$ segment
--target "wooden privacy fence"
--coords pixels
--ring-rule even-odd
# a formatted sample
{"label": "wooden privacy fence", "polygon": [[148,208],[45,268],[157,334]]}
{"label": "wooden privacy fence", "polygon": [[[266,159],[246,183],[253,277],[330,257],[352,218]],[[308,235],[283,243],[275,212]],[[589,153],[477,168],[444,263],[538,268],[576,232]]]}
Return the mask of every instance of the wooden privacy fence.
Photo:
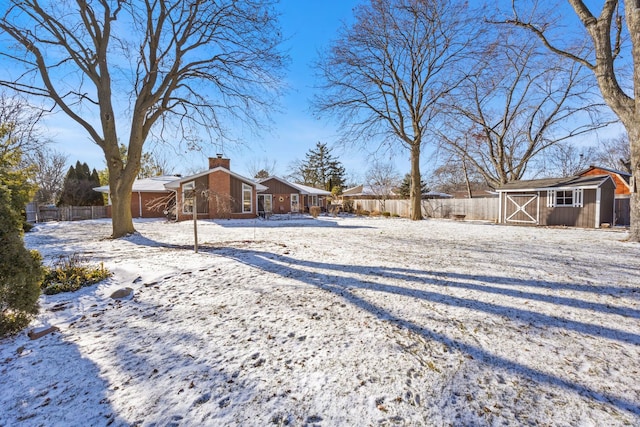
{"label": "wooden privacy fence", "polygon": [[[497,197],[491,197],[487,198],[463,199],[422,199],[422,210],[423,216],[433,218],[460,218],[464,215],[464,219],[471,220],[479,220],[498,221],[499,201]],[[410,209],[410,205],[409,200],[405,199],[400,200],[396,199],[383,201],[375,199],[351,199],[354,209],[360,209],[370,211],[388,211],[393,215],[397,215],[403,217],[409,217]]]}
{"label": "wooden privacy fence", "polygon": [[27,221],[33,223],[51,221],[71,221],[104,218],[109,218],[108,206],[65,206],[61,207],[49,206],[39,206],[35,203],[29,203],[26,208]]}

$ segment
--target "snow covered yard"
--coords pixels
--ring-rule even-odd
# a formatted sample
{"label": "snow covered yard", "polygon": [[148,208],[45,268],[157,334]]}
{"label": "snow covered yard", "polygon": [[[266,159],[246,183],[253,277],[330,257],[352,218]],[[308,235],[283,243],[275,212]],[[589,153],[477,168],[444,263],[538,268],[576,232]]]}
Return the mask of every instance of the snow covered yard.
{"label": "snow covered yard", "polygon": [[[192,222],[137,221],[138,234],[125,239],[109,240],[110,222],[43,223],[25,237],[29,247],[39,249],[47,261],[63,254],[82,253],[116,273],[110,280],[73,294],[42,297],[41,314],[32,326],[56,325],[61,331],[31,342],[25,334],[0,341],[0,426],[26,425],[254,426],[487,425],[554,425],[597,426],[640,425],[640,244],[625,242],[626,232],[607,230],[547,229],[452,221],[326,217],[317,220],[199,221],[200,253],[192,253]],[[109,298],[114,289],[134,287],[134,298],[122,301]]]}

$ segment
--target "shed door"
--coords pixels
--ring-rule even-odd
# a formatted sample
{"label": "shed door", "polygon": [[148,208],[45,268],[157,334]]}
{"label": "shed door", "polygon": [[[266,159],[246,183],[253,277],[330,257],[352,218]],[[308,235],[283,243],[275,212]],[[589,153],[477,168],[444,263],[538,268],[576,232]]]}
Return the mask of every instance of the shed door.
{"label": "shed door", "polygon": [[539,224],[539,194],[506,194],[505,199],[505,210],[504,215],[506,223],[514,223]]}

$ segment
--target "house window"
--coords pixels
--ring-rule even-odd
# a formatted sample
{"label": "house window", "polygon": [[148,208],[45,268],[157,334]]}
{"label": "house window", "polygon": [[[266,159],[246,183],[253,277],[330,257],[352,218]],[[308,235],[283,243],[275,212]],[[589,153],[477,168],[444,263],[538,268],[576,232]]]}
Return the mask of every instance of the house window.
{"label": "house window", "polygon": [[318,206],[318,196],[316,195],[311,195],[309,196],[310,200],[310,206]]}
{"label": "house window", "polygon": [[242,186],[242,199],[243,213],[248,213],[252,212],[252,198],[253,194],[252,187],[249,185],[243,183]]}
{"label": "house window", "polygon": [[547,207],[583,207],[583,189],[574,189],[572,190],[549,190],[547,197]]}
{"label": "house window", "polygon": [[194,181],[183,184],[182,189],[182,212],[186,214],[193,213],[195,182]]}

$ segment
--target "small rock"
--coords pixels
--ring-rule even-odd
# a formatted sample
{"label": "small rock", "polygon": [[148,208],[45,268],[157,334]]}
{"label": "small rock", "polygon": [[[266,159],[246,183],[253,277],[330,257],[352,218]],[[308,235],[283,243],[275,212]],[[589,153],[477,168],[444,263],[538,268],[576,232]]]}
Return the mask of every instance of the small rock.
{"label": "small rock", "polygon": [[50,334],[54,332],[59,331],[59,328],[55,326],[49,326],[51,327],[36,328],[29,331],[28,334],[29,338],[32,340],[38,339],[46,335]]}
{"label": "small rock", "polygon": [[125,299],[129,298],[133,296],[133,289],[128,287],[126,287],[117,290],[110,295],[110,298],[115,299]]}

